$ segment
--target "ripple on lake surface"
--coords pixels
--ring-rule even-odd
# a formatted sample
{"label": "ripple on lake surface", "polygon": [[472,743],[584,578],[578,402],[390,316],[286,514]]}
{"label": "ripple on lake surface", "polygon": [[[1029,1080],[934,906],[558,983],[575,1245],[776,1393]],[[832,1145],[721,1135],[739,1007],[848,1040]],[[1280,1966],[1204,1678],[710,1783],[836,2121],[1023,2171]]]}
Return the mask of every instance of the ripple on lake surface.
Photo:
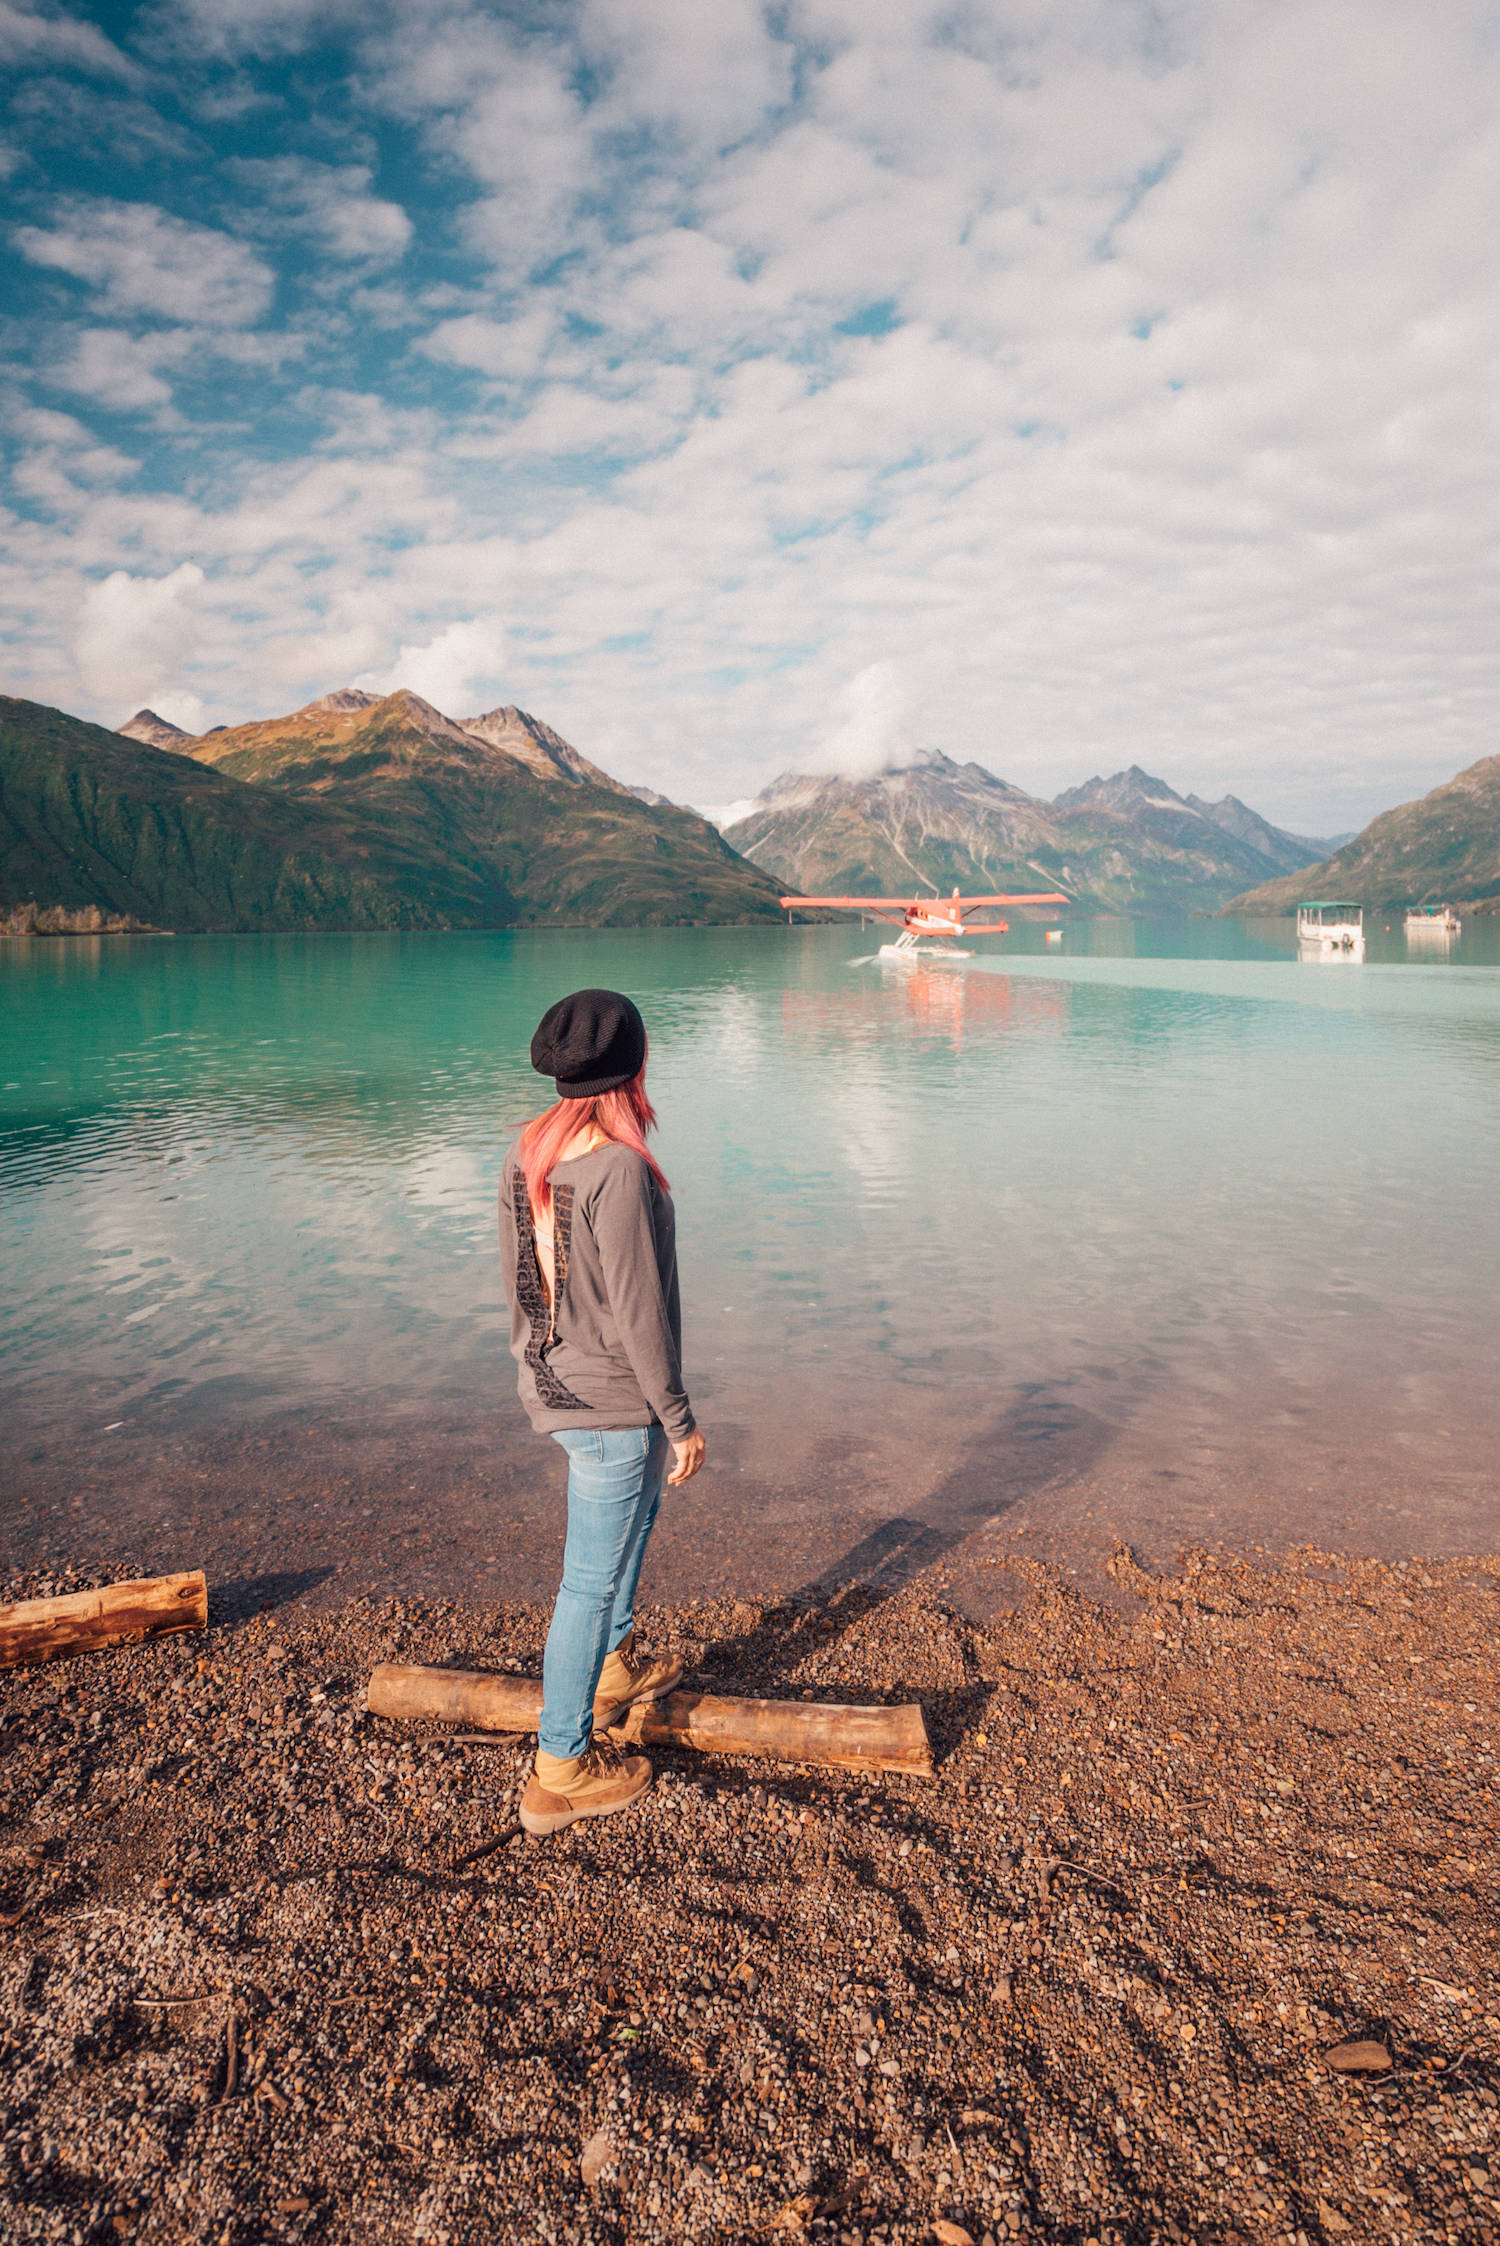
{"label": "ripple on lake surface", "polygon": [[494,1187],[505,1144],[545,1091],[525,1063],[535,1019],[564,989],[602,981],[635,993],[649,1021],[662,1160],[678,1197],[691,1388],[717,1443],[720,1508],[868,1502],[971,1516],[1128,1485],[1188,1530],[1224,1524],[1235,1479],[1274,1531],[1399,1515],[1409,1543],[1427,1514],[1482,1504],[1495,1428],[1492,1357],[1500,1227],[1500,930],[1473,922],[1446,959],[1407,959],[1401,933],[1375,932],[1365,964],[1297,962],[1287,925],[1115,923],[1070,928],[1062,954],[1029,928],[959,968],[887,966],[858,928],[34,943],[0,946],[0,1345],[8,1454],[41,1481],[84,1446],[316,1422],[485,1424],[499,1448],[529,1441],[518,1424],[494,1247]]}

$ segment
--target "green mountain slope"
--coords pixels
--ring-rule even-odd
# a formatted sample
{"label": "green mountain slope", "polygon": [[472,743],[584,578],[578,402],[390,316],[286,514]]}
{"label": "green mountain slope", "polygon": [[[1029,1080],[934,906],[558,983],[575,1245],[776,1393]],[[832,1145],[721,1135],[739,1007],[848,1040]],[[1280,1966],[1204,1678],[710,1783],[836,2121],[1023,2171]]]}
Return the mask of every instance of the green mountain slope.
{"label": "green mountain slope", "polygon": [[1373,909],[1400,909],[1417,904],[1447,902],[1488,911],[1500,911],[1500,755],[1484,758],[1424,797],[1380,815],[1356,838],[1320,863],[1297,874],[1268,881],[1232,898],[1222,909],[1226,917],[1291,914],[1301,899],[1321,896],[1359,902]]}
{"label": "green mountain slope", "polygon": [[645,806],[627,793],[569,776],[545,777],[519,758],[465,733],[415,697],[332,696],[309,712],[157,748],[32,703],[0,698],[0,907],[102,911],[182,932],[286,929],[473,928],[547,924],[663,925],[774,920],[778,915],[776,883],[739,857],[707,823],[688,811]]}
{"label": "green mountain slope", "polygon": [[479,882],[326,806],[298,802],[211,771],[178,754],[135,742],[42,705],[0,696],[0,906],[103,912],[182,932],[333,928],[360,929],[495,925],[512,916],[515,902],[498,882]]}
{"label": "green mountain slope", "polygon": [[400,690],[380,701],[343,690],[283,718],[231,728],[184,743],[184,753],[240,780],[358,818],[363,828],[421,849],[471,881],[499,881],[514,901],[510,924],[666,925],[768,921],[779,917],[777,883],[738,854],[697,814],[679,807],[647,805],[612,783],[596,784],[581,775],[595,770],[546,728],[550,740],[574,759],[574,768],[549,774],[495,741],[468,732],[415,695]]}

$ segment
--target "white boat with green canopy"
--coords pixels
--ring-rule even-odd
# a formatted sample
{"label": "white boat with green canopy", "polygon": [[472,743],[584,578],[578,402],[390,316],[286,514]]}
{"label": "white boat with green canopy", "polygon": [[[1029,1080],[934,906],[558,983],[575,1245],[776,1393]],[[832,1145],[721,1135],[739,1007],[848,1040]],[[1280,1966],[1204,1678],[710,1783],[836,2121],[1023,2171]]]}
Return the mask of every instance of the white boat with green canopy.
{"label": "white boat with green canopy", "polygon": [[1345,900],[1309,900],[1298,904],[1297,929],[1299,945],[1325,952],[1348,954],[1362,953],[1365,941],[1362,904]]}
{"label": "white boat with green canopy", "polygon": [[1405,932],[1409,938],[1445,941],[1460,932],[1463,923],[1450,904],[1440,904],[1426,904],[1410,908],[1405,913]]}

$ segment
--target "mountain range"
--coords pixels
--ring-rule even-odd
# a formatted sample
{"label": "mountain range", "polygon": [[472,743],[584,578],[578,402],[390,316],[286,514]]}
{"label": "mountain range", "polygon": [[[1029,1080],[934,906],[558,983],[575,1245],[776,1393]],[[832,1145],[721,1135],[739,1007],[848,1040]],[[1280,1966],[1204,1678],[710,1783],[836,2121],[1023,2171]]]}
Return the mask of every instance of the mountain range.
{"label": "mountain range", "polygon": [[1271,879],[1231,899],[1222,910],[1236,916],[1291,914],[1300,899],[1313,896],[1355,901],[1374,911],[1445,902],[1487,912],[1500,912],[1500,755],[1480,760],[1422,798],[1379,815],[1364,831],[1294,879]]}
{"label": "mountain range", "polygon": [[623,785],[536,717],[510,704],[457,721],[413,693],[338,689],[288,714],[193,734],[144,709],[113,732],[34,703],[0,698],[0,913],[13,928],[111,925],[190,930],[449,928],[772,921],[782,889],[824,894],[1060,889],[1084,912],[1287,911],[1306,893],[1343,894],[1376,906],[1431,900],[1500,902],[1500,758],[1486,759],[1419,802],[1382,815],[1360,837],[1305,838],[1275,826],[1232,795],[1215,802],[1180,793],[1136,765],[1045,800],[935,750],[867,779],[788,772],[757,798],[717,814],[723,828],[648,789]]}
{"label": "mountain range", "polygon": [[36,704],[0,697],[0,911],[23,907],[115,915],[171,930],[454,928],[551,925],[664,925],[775,920],[777,885],[736,853],[704,819],[682,807],[642,802],[537,720],[508,707],[461,726],[410,692],[378,697],[346,688],[286,716],[191,736],[145,710],[116,733]]}
{"label": "mountain range", "polygon": [[1136,766],[1108,778],[1096,777],[1049,802],[1027,794],[974,762],[959,764],[941,752],[931,752],[863,780],[789,772],[750,804],[736,804],[720,817],[737,850],[803,894],[895,893],[913,888],[971,890],[1059,888],[1085,910],[1167,912],[1218,909],[1238,888],[1316,861],[1331,845],[1277,828],[1230,795],[1213,804],[1177,792]]}

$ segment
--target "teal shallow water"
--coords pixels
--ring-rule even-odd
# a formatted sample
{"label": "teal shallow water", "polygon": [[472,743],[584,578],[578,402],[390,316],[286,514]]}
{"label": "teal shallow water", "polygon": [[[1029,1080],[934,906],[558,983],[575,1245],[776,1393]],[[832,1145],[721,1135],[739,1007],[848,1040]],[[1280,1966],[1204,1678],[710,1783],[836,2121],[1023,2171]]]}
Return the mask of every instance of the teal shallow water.
{"label": "teal shallow water", "polygon": [[442,1477],[442,1443],[462,1442],[526,1472],[494,1252],[494,1185],[504,1147],[543,1089],[525,1062],[534,1020],[566,988],[603,981],[635,993],[650,1024],[661,1155],[679,1202],[690,1385],[715,1445],[719,1533],[753,1538],[799,1507],[975,1516],[1010,1506],[1220,1531],[1473,1536],[1489,1516],[1500,1207],[1500,926],[1473,922],[1447,955],[1409,959],[1401,933],[1377,931],[1363,965],[1299,963],[1286,925],[1098,923],[1072,928],[1060,955],[1028,928],[958,968],[880,964],[858,928],[518,934],[474,937],[77,940],[0,945],[0,1389],[7,1480],[27,1498],[6,1534],[25,1550],[38,1503],[81,1487],[97,1523],[115,1460],[125,1489],[170,1455],[177,1483],[203,1473],[204,1445],[335,1423],[420,1455],[381,1470],[390,1486],[424,1489]]}

